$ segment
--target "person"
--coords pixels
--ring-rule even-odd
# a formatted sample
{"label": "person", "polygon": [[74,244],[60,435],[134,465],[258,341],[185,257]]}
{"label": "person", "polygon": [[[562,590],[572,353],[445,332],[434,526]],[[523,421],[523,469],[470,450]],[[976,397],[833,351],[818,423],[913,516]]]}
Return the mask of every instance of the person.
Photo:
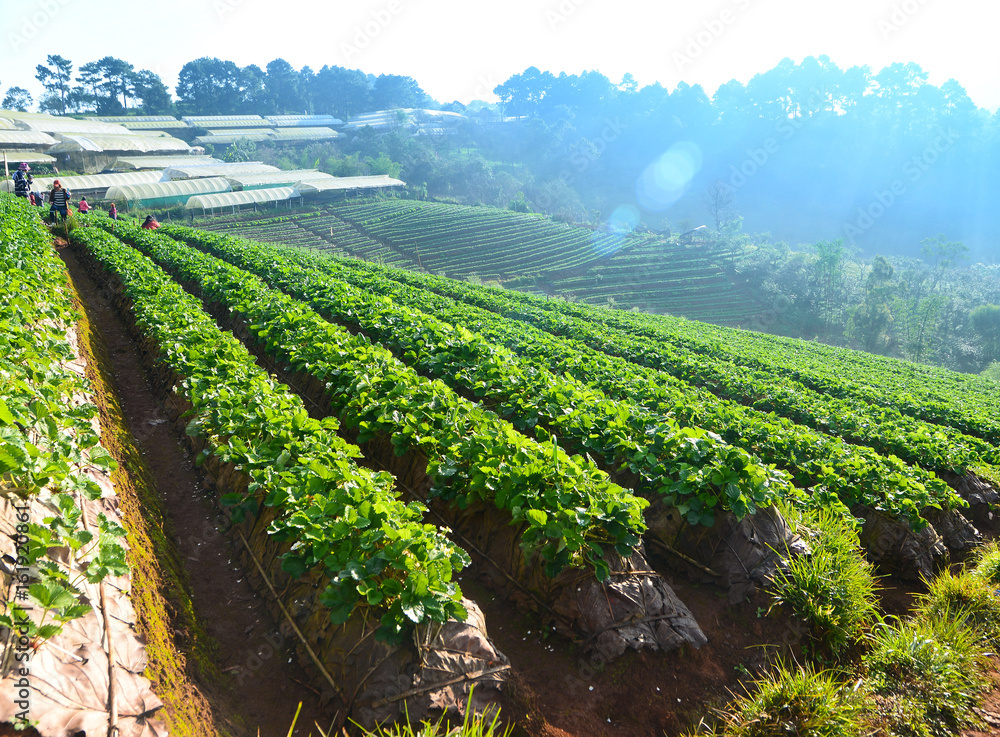
{"label": "person", "polygon": [[118,212],[116,206],[116,204],[112,202],[108,208],[108,215],[111,220],[118,220]]}
{"label": "person", "polygon": [[91,208],[87,201],[85,196],[82,196],[80,202],[78,206],[78,211],[82,214],[88,213]]}
{"label": "person", "polygon": [[143,229],[148,229],[153,230],[157,229],[161,226],[152,215],[147,215],[141,227]]}
{"label": "person", "polygon": [[13,176],[14,194],[19,197],[29,198],[30,188],[33,182],[33,178],[30,174],[30,168],[26,162],[22,162]]}
{"label": "person", "polygon": [[65,221],[67,217],[69,201],[71,193],[61,186],[60,180],[56,179],[53,183],[52,189],[49,194],[50,212],[50,217],[53,223],[57,212],[60,216],[60,220]]}

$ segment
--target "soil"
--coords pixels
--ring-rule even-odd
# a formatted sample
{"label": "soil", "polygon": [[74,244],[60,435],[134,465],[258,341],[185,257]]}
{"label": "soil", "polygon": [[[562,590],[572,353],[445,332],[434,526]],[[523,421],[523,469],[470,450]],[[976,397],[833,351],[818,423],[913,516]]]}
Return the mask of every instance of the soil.
{"label": "soil", "polygon": [[[294,734],[303,736],[315,731],[314,721],[326,732],[336,716],[321,703],[309,684],[309,677],[297,667],[276,623],[269,616],[263,602],[251,588],[235,564],[234,541],[220,531],[224,525],[210,494],[203,489],[203,477],[152,389],[134,344],[106,292],[84,270],[73,248],[58,248],[94,326],[102,334],[108,350],[125,419],[138,444],[175,533],[174,543],[187,568],[196,612],[208,635],[215,641],[216,666],[231,679],[223,711],[234,711],[245,725],[237,728],[239,734],[286,735],[300,701],[303,705]],[[186,634],[178,631],[176,637],[182,640]]]}

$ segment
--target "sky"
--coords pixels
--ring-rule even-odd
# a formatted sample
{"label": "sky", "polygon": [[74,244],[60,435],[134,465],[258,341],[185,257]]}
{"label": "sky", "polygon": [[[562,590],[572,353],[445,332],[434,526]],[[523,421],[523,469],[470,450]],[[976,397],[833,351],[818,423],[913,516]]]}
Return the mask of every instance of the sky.
{"label": "sky", "polygon": [[744,82],[788,56],[797,62],[807,56],[827,55],[840,66],[868,65],[875,71],[894,62],[918,62],[935,85],[956,78],[977,105],[994,112],[1000,105],[1000,44],[996,39],[1000,8],[996,0],[673,0],[505,0],[300,0],[280,3],[269,0],[173,0],[169,3],[146,0],[0,0],[0,91],[15,85],[27,88],[37,101],[41,92],[34,68],[55,53],[81,64],[111,55],[157,73],[173,91],[183,63],[205,55],[263,67],[280,56],[297,68],[339,65],[374,74],[411,75],[438,102],[493,100],[492,88],[531,65],[555,73],[597,70],[616,82],[628,71],[641,84],[657,82],[672,90],[679,81],[702,85],[709,94],[731,78]]}

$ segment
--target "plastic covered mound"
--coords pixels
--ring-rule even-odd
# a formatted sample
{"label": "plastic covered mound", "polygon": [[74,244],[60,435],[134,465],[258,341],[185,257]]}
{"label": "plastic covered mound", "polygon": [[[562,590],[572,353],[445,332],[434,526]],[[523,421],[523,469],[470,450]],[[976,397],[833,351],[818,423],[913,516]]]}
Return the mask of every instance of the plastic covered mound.
{"label": "plastic covered mound", "polygon": [[[143,675],[147,661],[144,642],[134,629],[137,619],[129,599],[130,577],[108,575],[101,584],[89,584],[81,574],[92,557],[85,552],[72,559],[67,548],[52,548],[41,562],[59,567],[84,595],[80,603],[90,607],[85,615],[67,622],[60,633],[39,643],[9,639],[11,633],[3,629],[1,641],[12,645],[2,663],[5,675],[0,682],[0,723],[19,724],[26,717],[43,737],[107,736],[112,712],[120,735],[131,737],[158,737],[168,734],[156,714],[163,705]],[[0,577],[5,613],[15,602],[35,624],[52,622],[53,615],[26,599],[10,600],[18,590],[15,584],[35,583],[39,565],[18,567],[18,514],[27,514],[30,522],[39,523],[58,512],[51,495],[46,491],[15,508],[7,497],[0,497]],[[102,488],[102,499],[82,501],[85,522],[93,529],[100,513],[121,526],[117,500],[110,477],[94,468],[85,472]],[[83,360],[78,358],[66,364],[82,374]],[[109,660],[113,661],[114,696],[110,687],[112,675]],[[74,329],[67,336],[71,345],[76,345]],[[26,661],[16,657],[26,655]]]}
{"label": "plastic covered mound", "polygon": [[648,529],[646,538],[650,547],[669,561],[672,566],[695,580],[712,582],[726,589],[731,603],[737,603],[753,595],[757,589],[766,587],[771,578],[791,557],[810,552],[806,541],[794,533],[785,518],[773,507],[763,509],[739,519],[730,512],[717,514],[713,527],[692,526],[673,508],[655,502],[647,511],[646,518]]}
{"label": "plastic covered mound", "polygon": [[[612,574],[601,583],[590,568],[567,568],[554,578],[545,573],[545,562],[536,554],[528,553],[519,545],[525,525],[512,525],[509,513],[485,503],[472,503],[463,510],[436,500],[429,503],[435,517],[452,529],[455,541],[473,556],[479,576],[488,587],[514,602],[519,608],[537,613],[561,634],[600,652],[608,662],[630,649],[676,650],[686,643],[696,648],[708,641],[691,613],[662,576],[653,570],[639,549],[626,558],[607,548],[603,556]],[[381,437],[363,445],[366,455],[381,458],[402,486],[424,499],[431,482],[426,478],[427,459],[416,452],[397,457],[389,440]],[[294,378],[298,387],[315,380],[300,374]]]}

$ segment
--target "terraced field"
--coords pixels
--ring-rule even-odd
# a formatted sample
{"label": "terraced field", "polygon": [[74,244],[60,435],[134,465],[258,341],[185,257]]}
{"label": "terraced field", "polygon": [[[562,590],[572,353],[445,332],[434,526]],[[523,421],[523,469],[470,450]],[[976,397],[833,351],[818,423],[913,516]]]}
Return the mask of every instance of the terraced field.
{"label": "terraced field", "polygon": [[[580,303],[673,314],[730,326],[748,322],[761,311],[749,293],[733,283],[717,258],[702,244],[688,244],[647,233],[620,234],[557,223],[540,217],[496,209],[390,199],[337,203],[318,213],[278,217],[279,223],[222,220],[202,226],[208,230],[250,237],[264,242],[311,247],[345,254],[384,265],[464,279],[502,283],[533,294],[563,297]],[[329,244],[324,248],[302,232],[307,231]]]}

